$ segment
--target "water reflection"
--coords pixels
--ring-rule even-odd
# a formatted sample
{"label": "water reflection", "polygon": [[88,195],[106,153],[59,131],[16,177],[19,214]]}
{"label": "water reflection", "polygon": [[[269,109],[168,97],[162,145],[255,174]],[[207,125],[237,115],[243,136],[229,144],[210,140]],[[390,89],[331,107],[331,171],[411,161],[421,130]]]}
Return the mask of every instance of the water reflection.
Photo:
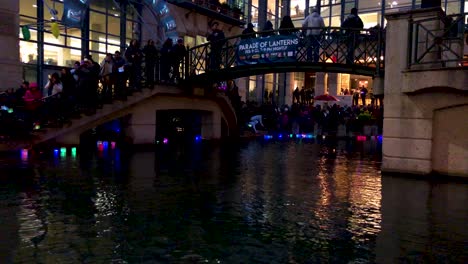
{"label": "water reflection", "polygon": [[[0,187],[0,219],[2,219],[0,251],[1,262],[156,262],[165,263],[199,261],[234,263],[283,263],[358,262],[362,263],[427,262],[463,262],[467,257],[465,246],[468,236],[464,225],[468,211],[464,204],[468,197],[466,184],[419,181],[402,178],[384,177],[380,175],[380,145],[376,142],[325,142],[321,145],[306,141],[276,142],[254,141],[224,145],[193,144],[172,147],[164,146],[155,151],[137,152],[110,148],[97,152],[80,151],[78,160],[69,155],[56,158],[52,156],[28,162],[33,169],[26,172],[30,184],[9,181]],[[1,247],[9,240],[9,247]]]}

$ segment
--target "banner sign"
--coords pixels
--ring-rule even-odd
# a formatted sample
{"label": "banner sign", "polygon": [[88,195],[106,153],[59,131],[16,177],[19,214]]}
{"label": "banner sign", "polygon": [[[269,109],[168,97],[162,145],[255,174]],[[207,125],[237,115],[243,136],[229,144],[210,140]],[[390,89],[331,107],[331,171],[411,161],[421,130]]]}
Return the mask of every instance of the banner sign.
{"label": "banner sign", "polygon": [[68,27],[77,28],[81,28],[85,18],[87,8],[86,1],[78,0],[64,0],[64,10],[62,18],[62,24]]}
{"label": "banner sign", "polygon": [[279,35],[260,38],[242,39],[237,47],[236,58],[238,65],[245,65],[266,63],[287,62],[295,62],[296,60],[297,47],[299,43],[299,38],[294,35]]}

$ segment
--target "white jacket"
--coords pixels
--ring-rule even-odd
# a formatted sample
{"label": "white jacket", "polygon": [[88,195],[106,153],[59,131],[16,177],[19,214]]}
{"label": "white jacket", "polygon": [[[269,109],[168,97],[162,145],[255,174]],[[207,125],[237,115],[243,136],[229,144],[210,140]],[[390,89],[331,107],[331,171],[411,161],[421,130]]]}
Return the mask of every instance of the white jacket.
{"label": "white jacket", "polygon": [[313,12],[307,16],[302,25],[302,27],[316,27],[317,29],[308,29],[306,35],[318,35],[321,33],[321,29],[318,29],[319,28],[324,28],[325,26],[323,19],[317,12]]}

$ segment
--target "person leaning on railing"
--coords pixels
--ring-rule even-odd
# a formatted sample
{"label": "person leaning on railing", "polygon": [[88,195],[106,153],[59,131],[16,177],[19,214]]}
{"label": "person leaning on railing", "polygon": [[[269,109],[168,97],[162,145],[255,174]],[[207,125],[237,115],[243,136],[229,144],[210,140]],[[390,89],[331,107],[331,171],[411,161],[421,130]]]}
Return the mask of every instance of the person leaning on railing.
{"label": "person leaning on railing", "polygon": [[322,17],[317,13],[319,12],[313,6],[310,13],[303,22],[302,26],[305,32],[304,32],[307,39],[306,41],[307,53],[307,61],[319,62],[319,51],[322,32],[325,27],[324,21]]}
{"label": "person leaning on railing", "polygon": [[221,57],[222,49],[224,45],[225,41],[225,36],[224,32],[220,29],[218,28],[219,24],[219,23],[215,21],[211,23],[211,33],[207,36],[207,40],[211,43],[210,44],[209,65],[209,69],[214,70],[219,69],[221,64]]}
{"label": "person leaning on railing", "polygon": [[352,8],[349,16],[344,21],[341,26],[345,31],[347,49],[346,64],[354,64],[354,53],[355,49],[358,45],[358,38],[360,31],[364,27],[363,23],[361,19],[358,15],[358,11],[356,8]]}

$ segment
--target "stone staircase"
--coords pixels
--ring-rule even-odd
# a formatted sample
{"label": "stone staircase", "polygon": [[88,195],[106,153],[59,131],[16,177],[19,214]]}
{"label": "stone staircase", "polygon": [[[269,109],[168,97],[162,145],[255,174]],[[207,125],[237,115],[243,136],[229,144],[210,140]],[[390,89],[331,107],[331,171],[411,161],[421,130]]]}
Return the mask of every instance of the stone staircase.
{"label": "stone staircase", "polygon": [[0,152],[16,151],[22,149],[28,149],[37,144],[42,143],[78,130],[79,131],[87,130],[119,117],[126,115],[133,106],[160,94],[171,94],[175,95],[184,94],[184,90],[181,88],[173,86],[158,85],[153,89],[144,89],[140,92],[135,92],[130,96],[128,96],[126,101],[114,101],[110,104],[104,104],[102,108],[98,108],[95,114],[91,115],[86,115],[82,114],[77,118],[71,120],[71,122],[61,127],[53,128],[45,128],[31,133],[30,138],[19,140],[9,140],[0,143]]}

